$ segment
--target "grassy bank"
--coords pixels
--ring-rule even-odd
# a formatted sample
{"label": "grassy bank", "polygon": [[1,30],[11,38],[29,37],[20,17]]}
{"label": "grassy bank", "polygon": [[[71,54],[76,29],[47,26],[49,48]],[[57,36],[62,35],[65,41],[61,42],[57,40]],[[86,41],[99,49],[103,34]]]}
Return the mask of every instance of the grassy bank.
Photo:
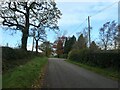
{"label": "grassy bank", "polygon": [[40,77],[42,68],[44,67],[47,62],[47,58],[45,57],[35,57],[35,58],[31,60],[25,64],[23,65],[18,66],[20,67],[16,67],[13,69],[4,74],[2,80],[3,78],[2,83],[3,88],[31,88],[33,84],[35,81],[36,80]]}
{"label": "grassy bank", "polygon": [[120,78],[119,74],[120,75],[120,73],[118,73],[118,71],[114,69],[110,68],[106,68],[94,67],[89,65],[83,64],[82,63],[69,60],[66,60],[66,61],[79,66],[94,72],[104,76],[108,78],[110,78],[114,80],[119,80]]}
{"label": "grassy bank", "polygon": [[2,75],[0,73],[0,89],[2,89]]}
{"label": "grassy bank", "polygon": [[12,69],[21,65],[23,65],[30,61],[32,59],[37,56],[39,56],[43,57],[45,55],[42,53],[38,53],[36,56],[36,53],[31,51],[26,51],[22,49],[18,48],[19,49],[15,49],[10,47],[2,47],[2,72],[3,74],[7,72],[11,69]]}

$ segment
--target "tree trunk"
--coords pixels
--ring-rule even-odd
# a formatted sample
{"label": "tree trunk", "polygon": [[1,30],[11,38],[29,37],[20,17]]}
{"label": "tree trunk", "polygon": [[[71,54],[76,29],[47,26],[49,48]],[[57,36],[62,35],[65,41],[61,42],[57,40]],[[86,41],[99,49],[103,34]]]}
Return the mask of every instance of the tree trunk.
{"label": "tree trunk", "polygon": [[47,45],[45,48],[45,56],[47,56]]}
{"label": "tree trunk", "polygon": [[105,49],[103,50],[107,50],[107,45],[105,45]]}
{"label": "tree trunk", "polygon": [[58,53],[58,57],[59,59],[59,55]]}
{"label": "tree trunk", "polygon": [[[23,33],[22,38],[22,49],[27,51],[27,41],[29,33],[29,9],[27,7],[26,12],[25,18],[26,24],[25,22],[25,27],[22,31],[22,35]],[[27,4],[26,3],[26,5],[27,5]]]}
{"label": "tree trunk", "polygon": [[116,50],[117,44],[116,40],[115,39],[114,46],[115,51]]}
{"label": "tree trunk", "polygon": [[32,49],[32,53],[34,49],[34,36],[33,38]]}
{"label": "tree trunk", "polygon": [[38,40],[36,40],[36,55],[38,52]]}
{"label": "tree trunk", "polygon": [[26,51],[27,51],[27,42],[28,36],[28,32],[24,31],[21,33],[23,34],[22,37],[22,47],[21,48]]}

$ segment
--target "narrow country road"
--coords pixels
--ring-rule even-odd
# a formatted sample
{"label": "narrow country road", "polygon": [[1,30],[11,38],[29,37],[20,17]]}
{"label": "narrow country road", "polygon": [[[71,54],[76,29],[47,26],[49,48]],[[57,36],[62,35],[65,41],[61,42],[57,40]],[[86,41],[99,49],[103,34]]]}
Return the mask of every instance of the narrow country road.
{"label": "narrow country road", "polygon": [[92,72],[85,69],[72,64],[67,62],[62,59],[53,58],[49,58],[49,61],[48,66],[46,71],[46,75],[44,79],[45,79],[44,82],[43,88],[118,88],[118,82],[116,81],[114,81],[110,79],[108,79],[102,76]]}

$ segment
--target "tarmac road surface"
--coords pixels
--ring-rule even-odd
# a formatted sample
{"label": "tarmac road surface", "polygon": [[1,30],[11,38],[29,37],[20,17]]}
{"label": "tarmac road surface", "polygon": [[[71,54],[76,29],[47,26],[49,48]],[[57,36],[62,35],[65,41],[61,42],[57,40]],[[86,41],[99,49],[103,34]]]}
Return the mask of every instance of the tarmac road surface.
{"label": "tarmac road surface", "polygon": [[53,58],[49,58],[48,66],[46,72],[46,76],[45,74],[43,88],[118,88],[118,82],[107,78],[95,73],[80,67],[65,61],[64,60],[64,59]]}

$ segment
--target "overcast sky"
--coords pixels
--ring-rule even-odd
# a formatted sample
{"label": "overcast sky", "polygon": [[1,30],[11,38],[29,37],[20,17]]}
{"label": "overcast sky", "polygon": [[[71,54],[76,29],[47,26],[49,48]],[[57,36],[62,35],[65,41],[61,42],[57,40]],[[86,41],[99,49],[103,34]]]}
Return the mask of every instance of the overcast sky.
{"label": "overcast sky", "polygon": [[[60,32],[66,34],[66,36],[70,36],[75,35],[77,37],[76,33],[78,32],[82,32],[83,28],[87,27],[87,17],[90,16],[91,27],[93,27],[91,34],[92,40],[98,40],[99,28],[103,26],[102,25],[108,21],[111,21],[116,20],[117,23],[118,19],[118,3],[113,3],[119,0],[91,0],[91,2],[90,2],[87,0],[82,1],[80,0],[74,0],[74,3],[73,0],[57,0],[57,6],[61,11],[63,15],[61,17],[58,24],[60,28]],[[8,46],[14,47],[21,43],[20,41],[21,39],[21,33],[19,32],[13,35],[14,36],[10,35],[12,31],[6,31],[0,30],[0,45],[6,45],[7,42],[10,45]],[[47,36],[49,41],[54,42],[56,35],[53,31],[47,31],[48,36]],[[29,48],[30,50],[32,41],[29,37],[28,42],[28,50]],[[2,36],[2,41],[1,39]]]}

